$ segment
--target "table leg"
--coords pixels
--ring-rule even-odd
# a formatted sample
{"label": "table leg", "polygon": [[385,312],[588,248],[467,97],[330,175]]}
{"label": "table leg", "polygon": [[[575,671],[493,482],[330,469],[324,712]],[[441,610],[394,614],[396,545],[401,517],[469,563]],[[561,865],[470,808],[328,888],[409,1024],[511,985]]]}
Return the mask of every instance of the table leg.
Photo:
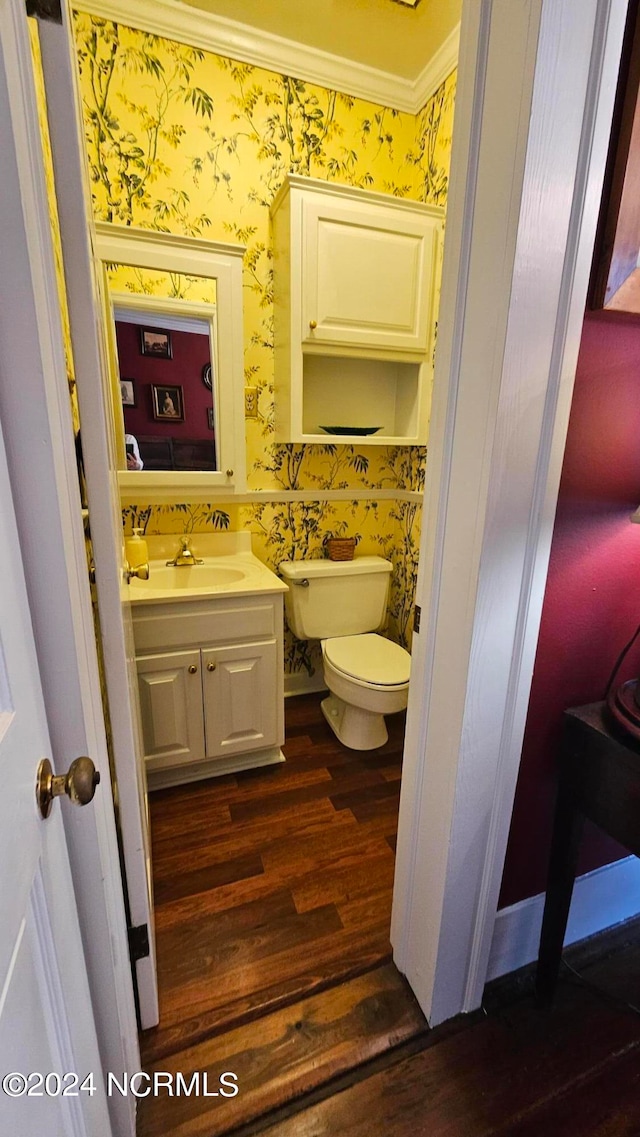
{"label": "table leg", "polygon": [[539,1005],[550,1005],[555,992],[576,872],[578,855],[584,820],[584,815],[575,807],[570,789],[561,782],[556,805],[550,863],[536,977],[536,998]]}

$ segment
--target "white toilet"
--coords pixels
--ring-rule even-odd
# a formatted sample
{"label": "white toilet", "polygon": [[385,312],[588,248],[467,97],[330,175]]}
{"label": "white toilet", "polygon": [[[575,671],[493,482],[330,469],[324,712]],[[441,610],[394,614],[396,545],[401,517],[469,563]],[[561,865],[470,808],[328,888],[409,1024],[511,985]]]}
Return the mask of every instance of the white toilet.
{"label": "white toilet", "polygon": [[404,709],[407,705],[411,657],[405,649],[375,633],[384,623],[392,564],[378,556],[362,556],[350,561],[313,560],[283,561],[278,570],[290,586],[285,601],[288,623],[298,639],[320,639],[322,644],[324,677],[331,694],[321,704],[324,715],[336,735],[345,746],[357,750],[370,750],[383,745],[388,737],[384,716]]}

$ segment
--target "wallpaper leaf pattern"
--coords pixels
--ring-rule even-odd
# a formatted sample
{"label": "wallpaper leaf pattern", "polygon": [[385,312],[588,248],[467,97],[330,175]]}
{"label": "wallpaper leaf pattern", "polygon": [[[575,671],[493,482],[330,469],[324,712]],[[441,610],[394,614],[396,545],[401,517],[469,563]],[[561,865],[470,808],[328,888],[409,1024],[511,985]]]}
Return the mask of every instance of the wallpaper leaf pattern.
{"label": "wallpaper leaf pattern", "polygon": [[[151,532],[201,531],[226,524],[251,529],[258,554],[274,569],[285,558],[322,555],[327,535],[357,535],[359,552],[379,552],[394,561],[394,575],[389,609],[390,633],[403,644],[409,644],[419,544],[419,505],[416,501],[359,500],[358,491],[424,489],[426,447],[276,444],[274,438],[273,331],[273,267],[269,207],[288,171],[442,205],[446,199],[456,77],[452,74],[417,116],[402,112],[77,12],[75,27],[95,217],[113,222],[246,244],[244,264],[245,378],[258,392],[258,417],[246,421],[249,490],[353,490],[353,501],[272,502],[235,506],[175,504],[126,506],[125,525],[142,524]],[[317,662],[307,646],[286,636],[287,671],[311,671]],[[174,283],[173,295],[185,293]]]}

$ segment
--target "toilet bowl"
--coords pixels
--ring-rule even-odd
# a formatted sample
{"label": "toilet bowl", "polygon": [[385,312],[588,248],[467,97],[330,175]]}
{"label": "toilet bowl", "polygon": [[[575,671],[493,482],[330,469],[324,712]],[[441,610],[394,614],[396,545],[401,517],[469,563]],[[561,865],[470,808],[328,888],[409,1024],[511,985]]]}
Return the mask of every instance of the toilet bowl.
{"label": "toilet bowl", "polygon": [[321,704],[325,718],[340,741],[349,748],[367,751],[383,745],[388,737],[384,716],[404,709],[407,705],[411,655],[402,647],[378,634],[385,620],[392,563],[378,556],[362,556],[346,562],[315,559],[281,562],[280,573],[290,586],[285,602],[289,627],[299,639],[319,639],[322,646],[324,679],[331,694]]}
{"label": "toilet bowl", "polygon": [[404,710],[407,706],[410,668],[410,656],[402,647],[377,634],[365,633],[358,635],[334,638],[322,641],[324,678],[331,695],[320,703],[324,716],[339,740],[347,747],[358,750],[371,750],[383,745],[389,739],[384,716]]}

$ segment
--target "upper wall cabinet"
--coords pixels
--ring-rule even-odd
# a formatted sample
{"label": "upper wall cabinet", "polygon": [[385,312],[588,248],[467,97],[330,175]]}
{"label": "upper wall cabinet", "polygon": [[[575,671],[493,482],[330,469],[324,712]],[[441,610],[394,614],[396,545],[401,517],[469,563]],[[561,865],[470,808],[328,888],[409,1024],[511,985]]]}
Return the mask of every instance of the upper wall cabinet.
{"label": "upper wall cabinet", "polygon": [[346,441],[362,440],[364,433],[370,443],[414,444],[426,441],[431,387],[431,355],[435,323],[434,305],[440,260],[443,213],[439,208],[290,174],[272,206],[275,265],[276,429],[281,441],[326,442],[329,433]]}

